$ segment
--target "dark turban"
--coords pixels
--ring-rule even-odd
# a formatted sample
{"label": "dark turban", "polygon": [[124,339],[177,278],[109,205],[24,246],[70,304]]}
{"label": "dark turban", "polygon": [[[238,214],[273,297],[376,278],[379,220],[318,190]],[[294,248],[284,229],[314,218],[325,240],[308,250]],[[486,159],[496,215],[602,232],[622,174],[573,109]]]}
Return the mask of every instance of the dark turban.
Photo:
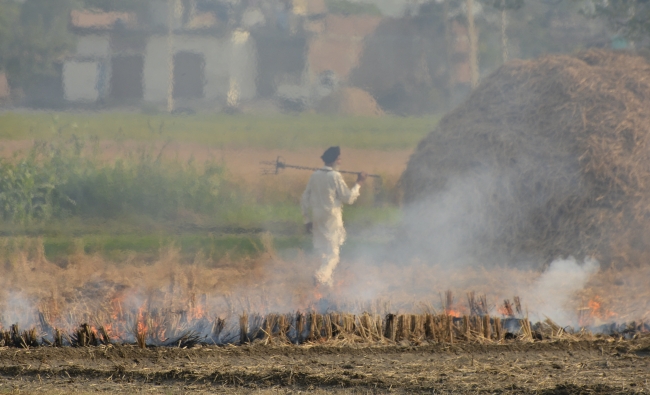
{"label": "dark turban", "polygon": [[340,147],[336,146],[335,146],[328,148],[321,157],[325,164],[328,164],[334,162],[340,155]]}

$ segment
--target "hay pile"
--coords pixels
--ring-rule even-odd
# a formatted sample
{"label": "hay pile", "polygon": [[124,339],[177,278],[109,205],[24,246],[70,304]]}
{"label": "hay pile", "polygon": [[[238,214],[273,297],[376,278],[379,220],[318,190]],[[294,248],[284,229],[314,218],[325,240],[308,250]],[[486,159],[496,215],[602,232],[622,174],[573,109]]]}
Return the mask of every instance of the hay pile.
{"label": "hay pile", "polygon": [[645,59],[630,53],[592,50],[572,56],[565,55],[547,56],[536,60],[509,62],[487,78],[462,106],[443,118],[436,129],[420,142],[402,177],[405,204],[425,201],[436,202],[460,180],[472,186],[471,191],[481,203],[482,213],[476,220],[481,229],[470,245],[476,254],[498,253],[513,263],[525,257],[550,260],[563,256],[592,256],[602,263],[616,265],[641,265],[650,262],[650,154],[648,144],[650,137],[650,66]]}
{"label": "hay pile", "polygon": [[322,99],[317,106],[317,111],[324,113],[358,116],[380,116],[384,114],[383,110],[379,106],[374,98],[367,92],[359,88],[353,87],[343,87]]}

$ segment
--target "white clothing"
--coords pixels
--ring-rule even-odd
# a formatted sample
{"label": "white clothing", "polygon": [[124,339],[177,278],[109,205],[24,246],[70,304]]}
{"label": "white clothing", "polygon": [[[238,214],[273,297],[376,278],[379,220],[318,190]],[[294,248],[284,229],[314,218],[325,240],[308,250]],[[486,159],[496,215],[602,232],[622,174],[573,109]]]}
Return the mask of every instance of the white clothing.
{"label": "white clothing", "polygon": [[312,222],[313,243],[314,248],[321,259],[321,266],[316,275],[317,281],[332,286],[332,274],[339,261],[339,254],[340,246],[344,243],[346,236],[342,218],[342,204],[353,204],[360,193],[360,185],[356,184],[352,189],[348,188],[340,173],[330,167],[326,166],[313,173],[302,196],[301,207],[305,224]]}

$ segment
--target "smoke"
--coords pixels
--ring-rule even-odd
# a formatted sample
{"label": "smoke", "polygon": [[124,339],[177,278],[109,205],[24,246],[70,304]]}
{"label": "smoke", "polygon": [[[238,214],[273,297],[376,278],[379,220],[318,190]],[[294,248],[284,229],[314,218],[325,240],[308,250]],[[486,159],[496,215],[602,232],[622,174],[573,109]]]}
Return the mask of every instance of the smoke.
{"label": "smoke", "polygon": [[[85,320],[101,323],[109,322],[116,309],[133,312],[160,309],[176,312],[186,311],[192,306],[201,306],[211,320],[217,317],[228,319],[228,326],[236,326],[237,317],[243,313],[254,314],[322,311],[370,312],[375,313],[440,312],[447,301],[444,296],[447,290],[454,292],[453,309],[461,314],[469,314],[466,298],[468,292],[486,296],[491,314],[497,316],[502,300],[520,296],[524,310],[532,320],[552,319],[561,325],[576,325],[582,297],[591,297],[590,290],[596,284],[604,292],[610,282],[594,260],[556,259],[543,271],[535,268],[545,265],[532,257],[518,265],[507,265],[497,254],[487,255],[475,246],[500,225],[485,203],[492,193],[500,192],[503,201],[507,193],[499,179],[486,171],[448,182],[444,191],[422,202],[403,208],[401,225],[372,227],[356,233],[349,232],[352,242],[344,247],[341,262],[334,273],[334,285],[331,289],[315,285],[314,275],[320,263],[316,257],[301,251],[275,251],[271,234],[263,236],[264,256],[254,259],[223,262],[216,266],[197,258],[196,262],[182,264],[178,250],[173,247],[161,252],[159,260],[147,265],[115,265],[96,256],[80,254],[65,269],[44,261],[35,273],[29,261],[18,260],[13,269],[0,282],[7,290],[12,283],[20,288],[3,294],[2,327],[17,323],[24,327],[33,325],[47,295],[59,302],[61,325],[71,329]],[[634,315],[624,316],[626,301],[606,307],[621,314],[619,319],[636,319],[650,311],[646,306],[635,306]],[[605,297],[621,294],[620,288]],[[105,305],[118,300],[119,304]]]}
{"label": "smoke", "polygon": [[[484,236],[498,231],[498,227],[488,222],[492,220],[486,204],[486,198],[497,193],[497,178],[487,172],[477,174],[448,181],[446,191],[431,196],[423,200],[405,207],[403,222],[403,236],[397,249],[392,250],[402,257],[418,253],[425,256],[428,262],[445,264],[457,267],[460,265],[486,263],[487,256],[476,249],[483,244]],[[493,262],[497,260],[492,250],[489,260]],[[499,192],[503,195],[508,191],[502,188]]]}
{"label": "smoke", "polygon": [[[533,253],[517,255],[515,262],[503,235],[512,231],[508,227],[519,226],[509,222],[508,214],[517,209],[511,185],[513,171],[500,173],[481,169],[446,181],[445,189],[403,209],[401,225],[393,228],[377,227],[365,230],[361,236],[364,240],[383,239],[390,234],[390,241],[374,244],[372,248],[358,247],[345,254],[337,274],[339,280],[336,299],[344,300],[361,310],[378,300],[387,300],[392,310],[411,311],[415,309],[442,309],[444,304],[442,295],[449,289],[455,294],[455,310],[468,314],[464,299],[468,291],[486,295],[494,315],[502,300],[519,296],[526,313],[534,320],[550,318],[562,325],[577,325],[579,302],[577,296],[599,270],[599,263],[587,257],[582,264],[572,257],[564,259],[560,257],[549,264],[545,257]],[[543,196],[528,207],[533,211],[547,201]],[[571,193],[572,188],[565,184],[562,192]]]}
{"label": "smoke", "polygon": [[0,324],[2,328],[9,328],[11,325],[16,324],[21,328],[27,328],[35,324],[35,318],[37,313],[36,304],[31,298],[20,291],[12,290],[7,290],[3,302],[0,317]]}
{"label": "smoke", "polygon": [[559,259],[552,262],[548,268],[542,273],[529,290],[524,290],[521,294],[528,309],[528,313],[531,320],[542,320],[547,317],[562,325],[578,325],[576,310],[569,308],[575,300],[577,293],[583,289],[593,275],[599,271],[599,263],[592,259],[586,259],[582,265],[572,257],[565,259]]}

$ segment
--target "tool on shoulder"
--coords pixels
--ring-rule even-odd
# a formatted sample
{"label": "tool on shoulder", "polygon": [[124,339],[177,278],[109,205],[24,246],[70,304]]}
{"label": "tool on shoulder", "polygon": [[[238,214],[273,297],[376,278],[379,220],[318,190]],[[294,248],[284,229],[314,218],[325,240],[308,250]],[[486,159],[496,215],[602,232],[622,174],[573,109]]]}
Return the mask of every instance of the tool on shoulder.
{"label": "tool on shoulder", "polygon": [[[286,164],[285,160],[279,155],[275,161],[264,161],[260,162],[262,165],[271,166],[263,169],[263,174],[267,175],[274,174],[279,174],[283,170],[287,168],[295,169],[299,170],[322,171],[330,171],[322,168],[316,168],[304,166]],[[345,174],[353,174],[357,175],[362,172],[347,171],[343,170],[336,170],[340,173]],[[367,174],[367,177],[375,178],[381,180],[381,176],[376,174]]]}
{"label": "tool on shoulder", "polygon": [[[301,170],[320,171],[330,171],[325,169],[296,165],[287,164],[281,156],[278,156],[275,161],[261,161],[260,163],[265,166],[262,171],[262,175],[276,175],[286,168]],[[374,197],[375,205],[379,206],[383,201],[384,192],[382,186],[382,176],[375,174],[367,174],[367,177],[376,179],[373,183],[374,189],[375,190]],[[348,171],[342,170],[337,170],[339,173],[359,175],[361,172]]]}

